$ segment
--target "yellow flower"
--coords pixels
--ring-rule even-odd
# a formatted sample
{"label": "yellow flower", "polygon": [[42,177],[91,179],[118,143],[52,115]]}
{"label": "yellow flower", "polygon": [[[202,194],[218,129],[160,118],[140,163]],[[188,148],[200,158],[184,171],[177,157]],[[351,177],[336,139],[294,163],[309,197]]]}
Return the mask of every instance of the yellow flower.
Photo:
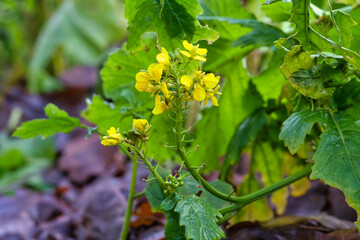
{"label": "yellow flower", "polygon": [[204,101],[203,106],[205,106],[208,102],[209,98],[210,98],[214,106],[219,106],[217,99],[215,96],[215,94],[220,95],[222,94],[217,90],[221,87],[218,85],[215,89],[211,90],[212,89],[207,89],[206,97]]}
{"label": "yellow flower", "polygon": [[[194,46],[187,41],[185,40],[184,39],[183,44],[184,48],[189,51],[181,51],[180,49],[180,53],[187,57],[191,60],[195,59],[196,60],[202,61],[206,61],[206,58],[202,57],[207,53],[207,49],[203,48],[199,48],[199,44],[195,46]],[[199,56],[200,55],[202,56]]]}
{"label": "yellow flower", "polygon": [[116,143],[121,143],[122,140],[123,142],[123,138],[119,132],[119,129],[114,129],[116,128],[112,127],[107,131],[108,136],[103,136],[103,140],[100,142],[105,146],[112,146],[118,144]]}
{"label": "yellow flower", "polygon": [[208,73],[210,74],[206,74],[203,78],[203,81],[206,87],[209,88],[214,89],[212,88],[216,87],[219,82],[220,77],[219,76],[215,77],[216,76],[212,73]]}
{"label": "yellow flower", "polygon": [[165,82],[162,82],[161,86],[161,90],[164,94],[166,98],[170,98],[171,97],[170,93],[172,92],[169,91]]}
{"label": "yellow flower", "polygon": [[147,120],[145,119],[134,119],[133,122],[133,127],[137,132],[142,133],[146,133],[149,128],[149,124]]}
{"label": "yellow flower", "polygon": [[206,93],[204,89],[204,88],[197,84],[195,84],[194,90],[192,94],[193,98],[197,101],[203,101],[206,97]]}
{"label": "yellow flower", "polygon": [[135,79],[136,77],[136,82],[135,87],[138,91],[143,92],[151,92],[153,91],[155,87],[152,83],[151,81],[155,81],[155,82],[160,84],[160,82],[164,68],[165,67],[161,64],[157,63],[152,63],[148,68],[148,73],[146,72],[140,72],[136,74]]}
{"label": "yellow flower", "polygon": [[117,140],[111,139],[105,139],[101,141],[101,144],[105,146],[113,146],[117,144],[118,142]]}
{"label": "yellow flower", "polygon": [[158,95],[156,95],[155,98],[155,106],[152,112],[155,115],[161,114],[163,112],[168,110],[168,105],[165,103],[167,102],[161,101],[161,97]]}
{"label": "yellow flower", "polygon": [[143,92],[151,92],[154,90],[154,86],[151,84],[150,79],[151,81],[151,77],[148,73],[142,72],[140,72],[136,74],[135,79],[136,77],[136,82],[135,87],[138,91]]}
{"label": "yellow flower", "polygon": [[183,75],[185,76],[182,76],[180,80],[181,84],[183,84],[187,90],[189,90],[194,81],[193,78],[187,75]]}
{"label": "yellow flower", "polygon": [[169,55],[166,49],[162,47],[162,49],[161,53],[157,54],[156,58],[159,63],[164,65],[166,66],[170,66],[171,64],[170,60]]}

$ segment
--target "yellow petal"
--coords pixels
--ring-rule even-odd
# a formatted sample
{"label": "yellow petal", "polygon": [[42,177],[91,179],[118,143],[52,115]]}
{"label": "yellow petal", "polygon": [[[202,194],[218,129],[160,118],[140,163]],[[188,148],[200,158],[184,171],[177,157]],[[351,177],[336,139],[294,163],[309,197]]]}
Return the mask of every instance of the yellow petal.
{"label": "yellow petal", "polygon": [[214,95],[210,95],[211,100],[214,106],[219,106],[217,99]]}
{"label": "yellow petal", "polygon": [[141,80],[137,80],[135,86],[136,89],[141,92],[152,92],[154,89],[154,87],[148,80],[140,79]]}
{"label": "yellow petal", "polygon": [[212,89],[217,86],[218,83],[220,78],[218,75],[218,77],[214,77],[216,76],[212,73],[209,73],[208,75],[207,73],[203,79],[204,82],[206,86],[207,87]]}
{"label": "yellow petal", "polygon": [[117,144],[118,142],[117,140],[113,139],[104,139],[106,140],[102,140],[101,143],[102,145],[107,146],[112,146]]}
{"label": "yellow petal", "polygon": [[150,74],[149,74],[145,72],[138,72],[135,77],[136,79],[136,81],[145,80],[149,81],[151,78]]}
{"label": "yellow petal", "polygon": [[196,84],[193,92],[193,98],[198,101],[202,101],[204,100],[206,96],[206,92],[205,91],[201,86],[197,85]]}
{"label": "yellow petal", "polygon": [[202,57],[197,55],[198,56],[193,57],[193,59],[201,61],[206,61],[206,58]]}
{"label": "yellow petal", "polygon": [[182,76],[180,80],[181,84],[183,84],[186,88],[188,91],[193,83],[193,78],[189,77],[191,76],[185,75],[183,76]]}
{"label": "yellow petal", "polygon": [[188,50],[189,51],[191,51],[193,47],[192,43],[191,45],[187,40],[184,40],[183,43],[184,48]]}
{"label": "yellow petal", "polygon": [[117,134],[117,130],[113,127],[112,127],[108,130],[107,131],[108,135],[110,136],[116,134]]}
{"label": "yellow petal", "polygon": [[205,55],[207,53],[207,49],[203,48],[199,48],[196,50],[196,54],[203,55]]}
{"label": "yellow petal", "polygon": [[166,98],[170,98],[170,93],[165,82],[162,82],[161,89],[161,90],[164,94]]}
{"label": "yellow petal", "polygon": [[180,53],[185,56],[189,58],[191,58],[192,57],[190,53],[186,51],[179,50]]}
{"label": "yellow petal", "polygon": [[133,122],[133,126],[137,131],[141,133],[146,131],[149,127],[149,124],[147,120],[145,119],[134,119]]}
{"label": "yellow petal", "polygon": [[161,101],[161,97],[158,95],[156,95],[155,98],[155,106],[152,112],[155,115],[161,114],[163,112],[169,109],[168,108],[168,107],[165,102]]}
{"label": "yellow petal", "polygon": [[162,52],[158,54],[157,54],[156,58],[157,60],[160,64],[169,65],[167,66],[171,65],[170,60],[168,53],[165,48],[162,48]]}
{"label": "yellow petal", "polygon": [[148,71],[152,79],[159,83],[160,83],[161,78],[163,71],[163,65],[158,63],[154,63],[152,64],[148,67]]}

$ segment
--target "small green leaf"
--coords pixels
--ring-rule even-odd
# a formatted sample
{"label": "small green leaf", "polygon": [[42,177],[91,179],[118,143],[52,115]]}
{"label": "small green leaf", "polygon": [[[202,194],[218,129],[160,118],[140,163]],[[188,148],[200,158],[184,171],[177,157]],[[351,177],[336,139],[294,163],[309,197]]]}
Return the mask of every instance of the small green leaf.
{"label": "small green leaf", "polygon": [[61,110],[55,105],[50,103],[45,108],[45,114],[50,118],[46,119],[37,119],[26,122],[16,129],[12,136],[24,138],[31,138],[36,136],[41,135],[45,137],[50,136],[56,133],[62,132],[67,133],[71,131],[76,127],[82,127],[82,126],[78,118],[70,117],[65,111]]}
{"label": "small green leaf", "polygon": [[180,199],[174,210],[180,214],[180,225],[185,227],[185,234],[187,239],[200,240],[216,240],[226,236],[225,235],[221,228],[216,223],[218,219],[222,217],[220,213],[209,204],[200,198],[195,195],[191,194],[191,195],[183,197]]}
{"label": "small green leaf", "polygon": [[173,209],[177,203],[177,202],[179,198],[178,194],[175,192],[169,196],[165,199],[164,200],[161,204],[160,207],[161,210],[165,211],[169,211]]}
{"label": "small green leaf", "polygon": [[309,134],[313,126],[317,122],[321,122],[326,116],[326,111],[320,111],[316,110],[312,112],[307,109],[297,112],[293,113],[283,124],[283,126],[279,138],[285,142],[285,146],[288,147],[291,154],[295,154],[298,150],[300,146],[304,143],[306,135]]}
{"label": "small green leaf", "polygon": [[169,50],[173,50],[178,47],[181,47],[182,40],[185,39],[193,43],[203,39],[213,43],[218,37],[218,33],[205,26],[201,26],[196,17],[203,12],[197,0],[161,0],[163,1],[156,0],[144,1],[138,0],[136,4],[125,1],[126,7],[130,6],[133,10],[135,7],[137,12],[135,15],[131,14],[127,11],[127,17],[129,17],[129,27],[128,29],[130,33],[127,48],[130,50],[137,50],[141,45],[141,38],[144,33],[152,31],[157,33],[160,45]]}
{"label": "small green leaf", "polygon": [[[216,209],[219,209],[227,206],[231,204],[229,202],[222,199],[216,197],[204,189],[202,195],[201,193],[201,198],[205,201],[211,205]],[[217,179],[217,180],[210,182],[209,184],[216,189],[221,192],[227,194],[231,194],[233,191],[234,193],[234,187],[228,183],[225,182],[221,180]]]}

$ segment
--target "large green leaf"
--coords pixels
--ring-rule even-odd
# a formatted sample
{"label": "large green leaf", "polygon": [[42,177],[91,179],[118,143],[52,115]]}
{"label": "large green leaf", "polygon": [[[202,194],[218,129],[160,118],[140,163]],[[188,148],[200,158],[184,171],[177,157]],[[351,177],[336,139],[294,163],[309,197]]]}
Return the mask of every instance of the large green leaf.
{"label": "large green leaf", "polygon": [[125,35],[120,13],[123,8],[120,3],[114,0],[106,0],[102,1],[90,0],[65,0],[62,4],[43,28],[35,44],[34,53],[30,62],[29,73],[30,82],[29,86],[31,91],[45,91],[52,90],[56,87],[56,83],[49,81],[50,75],[44,70],[55,51],[61,51],[69,58],[71,63],[92,64],[98,63],[103,52],[112,41],[117,40]]}
{"label": "large green leaf", "polygon": [[124,90],[128,91],[131,90],[135,95],[143,98],[146,97],[150,98],[149,93],[139,93],[135,88],[135,75],[142,69],[147,69],[150,64],[156,62],[156,54],[160,52],[156,49],[154,41],[150,41],[146,49],[132,54],[128,51],[124,47],[112,53],[109,57],[101,71],[100,74],[103,81],[103,88],[105,96],[114,100],[115,101],[124,99]]}
{"label": "large green leaf", "polygon": [[295,154],[303,143],[304,143],[306,135],[309,134],[313,126],[317,122],[321,122],[324,118],[327,113],[325,111],[317,110],[311,111],[307,109],[297,112],[293,113],[284,123],[280,135],[280,140],[283,140],[291,153]]}
{"label": "large green leaf", "polygon": [[244,47],[250,45],[259,46],[263,46],[272,45],[274,41],[286,36],[280,29],[253,19],[239,19],[227,17],[207,16],[199,16],[198,19],[201,20],[215,20],[219,22],[227,22],[230,24],[238,24],[244,27],[248,27],[254,29],[251,32],[237,39],[233,44],[235,46],[240,46]]}
{"label": "large green leaf", "polygon": [[89,98],[87,101],[87,108],[80,115],[90,122],[96,124],[97,128],[101,133],[106,134],[106,130],[110,129],[110,127],[120,128],[120,131],[124,131],[131,127],[128,123],[124,127],[121,121],[123,117],[120,110],[120,107],[114,105],[106,102],[99,96],[95,95],[91,100]]}
{"label": "large green leaf", "polygon": [[334,18],[338,27],[340,31],[340,38],[344,47],[349,48],[350,46],[351,41],[353,38],[351,30],[351,27],[353,27],[357,25],[357,23],[352,19],[351,15],[338,10],[337,10],[335,11],[334,12]]}
{"label": "large green leaf", "polygon": [[[130,33],[127,48],[130,50],[137,50],[141,45],[141,38],[144,33],[152,31],[157,33],[160,45],[170,50],[180,47],[183,39],[185,39],[191,42],[196,42],[200,40],[206,40],[210,42],[215,41],[218,37],[217,32],[205,26],[201,26],[199,22],[196,20],[196,16],[202,13],[202,9],[197,1],[198,0],[161,0],[163,1],[155,0],[145,1],[141,0],[133,1],[126,0],[125,4],[128,9],[126,12],[129,22],[129,27],[128,29]],[[137,14],[129,13],[135,10]]]}
{"label": "large green leaf", "polygon": [[259,132],[264,126],[267,122],[267,116],[262,108],[253,113],[239,124],[235,131],[229,144],[228,145],[227,150],[221,172],[220,177],[221,179],[225,179],[228,174],[228,170],[231,165],[235,165],[240,159],[241,154],[246,145],[253,141]]}
{"label": "large green leaf", "polygon": [[225,235],[221,228],[216,223],[218,219],[222,217],[220,213],[209,204],[200,198],[195,195],[191,194],[192,195],[185,196],[180,199],[175,208],[175,211],[179,213],[180,217],[180,225],[185,227],[186,237],[187,239],[200,240],[216,240],[225,237]]}
{"label": "large green leaf", "polygon": [[166,216],[165,231],[165,235],[166,239],[173,240],[185,240],[185,230],[184,226],[180,226],[179,221],[179,213],[178,213],[173,210],[169,211],[164,212],[165,216]]}
{"label": "large green leaf", "polygon": [[27,138],[37,137],[35,136],[41,135],[45,137],[50,136],[56,133],[62,132],[67,133],[71,131],[76,127],[82,127],[82,126],[78,118],[70,117],[65,111],[61,110],[55,105],[50,103],[44,109],[45,113],[48,117],[48,119],[37,119],[29,121],[24,123],[19,127],[17,129],[12,135],[16,137]]}
{"label": "large green leaf", "polygon": [[326,183],[343,191],[350,206],[360,213],[360,198],[359,194],[360,190],[360,151],[359,147],[360,131],[359,121],[345,112],[337,112],[333,114],[330,113],[327,119],[328,130],[321,134],[321,141],[314,156],[315,163],[312,169],[311,179],[322,179]]}

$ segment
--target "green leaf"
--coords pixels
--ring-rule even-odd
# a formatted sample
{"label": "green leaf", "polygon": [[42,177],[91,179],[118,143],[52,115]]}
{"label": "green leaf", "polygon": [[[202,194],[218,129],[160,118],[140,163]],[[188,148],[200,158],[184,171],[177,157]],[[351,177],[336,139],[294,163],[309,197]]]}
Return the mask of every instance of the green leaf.
{"label": "green leaf", "polygon": [[165,230],[165,235],[166,239],[173,240],[185,240],[185,230],[184,226],[180,226],[179,221],[179,214],[173,210],[169,211],[164,212],[164,213],[166,217]]}
{"label": "green leaf", "polygon": [[228,174],[228,170],[231,165],[235,165],[240,159],[241,154],[244,148],[252,141],[253,141],[259,132],[265,125],[267,122],[267,116],[263,109],[259,109],[253,113],[239,124],[235,131],[229,144],[228,145],[227,150],[224,161],[221,171],[220,176],[221,179],[225,179]]}
{"label": "green leaf", "polygon": [[45,114],[50,118],[46,119],[37,119],[26,122],[16,129],[12,136],[24,138],[31,138],[36,136],[41,135],[45,137],[50,136],[56,133],[62,132],[67,133],[71,131],[76,127],[82,127],[82,126],[78,118],[71,117],[64,111],[59,109],[56,105],[50,103],[44,108]]}
{"label": "green leaf", "polygon": [[271,20],[275,22],[280,22],[287,21],[289,20],[291,16],[290,14],[292,3],[290,2],[286,2],[279,0],[278,3],[274,4],[271,4],[276,2],[278,1],[269,1],[269,0],[265,2],[262,7],[263,12],[265,13],[267,17],[271,18]]}
{"label": "green leaf", "polygon": [[142,69],[147,69],[150,64],[156,62],[156,54],[160,53],[155,46],[155,41],[150,41],[146,49],[132,54],[128,51],[124,47],[112,53],[109,57],[104,66],[101,70],[100,74],[103,81],[103,88],[105,96],[114,100],[115,101],[124,100],[124,91],[128,91],[131,90],[135,96],[149,97],[149,93],[140,93],[135,90],[135,75]]}
{"label": "green leaf", "polygon": [[290,79],[291,75],[295,72],[299,71],[301,69],[308,69],[312,68],[315,64],[315,59],[311,57],[311,54],[303,51],[301,46],[299,45],[295,45],[297,46],[293,46],[290,50],[285,56],[283,65],[280,68],[281,71],[287,79]]}
{"label": "green leaf", "polygon": [[345,112],[337,112],[330,115],[327,120],[328,129],[320,135],[321,140],[317,150],[313,158],[315,162],[312,168],[311,179],[322,179],[326,183],[343,191],[349,205],[355,209],[359,216],[360,212],[360,198],[359,194],[360,184],[360,151],[359,147],[360,131],[359,121]]}
{"label": "green leaf", "polygon": [[180,225],[185,227],[185,234],[187,239],[200,240],[214,240],[219,239],[226,236],[225,235],[221,228],[216,223],[218,219],[222,217],[220,213],[209,204],[197,196],[192,194],[181,198],[175,207],[175,211],[179,213],[180,217]]}
{"label": "green leaf", "polygon": [[160,45],[169,50],[173,50],[178,47],[180,47],[183,39],[185,39],[193,43],[203,39],[213,43],[218,37],[218,33],[207,27],[202,27],[195,17],[203,12],[197,0],[185,0],[181,1],[177,0],[152,0],[148,1],[138,0],[136,4],[128,0],[124,4],[132,9],[136,8],[137,13],[135,15],[131,14],[127,10],[127,17],[129,17],[129,29],[130,35],[129,35],[127,48],[130,50],[137,50],[141,44],[141,38],[144,33],[152,31],[157,33]]}
{"label": "green leaf", "polygon": [[177,202],[179,199],[179,197],[177,193],[175,192],[169,196],[165,199],[163,201],[160,206],[160,209],[164,211],[169,211],[173,209],[177,203]]}
{"label": "green leaf", "polygon": [[339,29],[341,34],[340,37],[344,47],[349,48],[350,46],[351,41],[353,38],[351,30],[351,27],[355,26],[358,24],[352,19],[351,15],[338,10],[333,11],[334,14],[334,18]]}
{"label": "green leaf", "polygon": [[[229,202],[222,199],[218,198],[210,193],[206,190],[204,189],[202,195],[201,193],[201,198],[206,202],[213,206],[215,209],[219,209],[227,206],[231,204]],[[228,183],[225,182],[218,179],[209,183],[211,186],[223,193],[228,194],[232,193],[234,190],[233,186]]]}
{"label": "green leaf", "polygon": [[125,30],[123,26],[120,12],[123,7],[118,1],[110,0],[99,1],[93,0],[65,0],[42,29],[35,43],[34,53],[30,62],[29,71],[29,86],[31,91],[49,91],[59,87],[59,83],[44,70],[51,59],[53,53],[57,51],[62,53],[70,59],[72,63],[91,64],[97,64],[103,52],[109,44],[115,40],[119,39],[125,35]]}
{"label": "green leaf", "polygon": [[299,41],[302,46],[306,49],[311,47],[308,30],[309,32],[309,18],[310,0],[292,0],[291,17],[290,21],[296,25],[296,29],[297,31],[294,37],[295,38]]}
{"label": "green leaf", "polygon": [[230,24],[238,24],[244,27],[248,27],[254,29],[251,32],[237,39],[233,44],[235,46],[239,46],[244,47],[250,45],[259,46],[263,46],[272,45],[274,41],[286,36],[281,30],[277,28],[267,24],[251,19],[239,19],[227,17],[199,16],[198,19],[201,20],[215,20],[219,22],[227,22]]}
{"label": "green leaf", "polygon": [[321,122],[325,117],[326,113],[325,111],[317,110],[311,111],[307,109],[297,112],[293,113],[283,124],[283,126],[279,138],[285,142],[285,146],[288,147],[291,154],[295,154],[298,150],[300,146],[304,143],[306,135],[309,134],[313,126],[317,122]]}
{"label": "green leaf", "polygon": [[[131,123],[125,124],[121,122],[123,116],[120,112],[120,107],[116,106],[105,101],[98,95],[94,95],[92,99],[87,99],[87,109],[81,112],[81,116],[90,122],[96,125],[101,133],[106,133],[106,130],[110,129],[110,127],[120,128],[120,132],[126,130],[131,126],[127,126]],[[126,127],[122,127],[125,125]]]}
{"label": "green leaf", "polygon": [[360,80],[356,79],[353,79],[347,84],[340,88],[337,88],[332,96],[330,103],[332,107],[341,110],[345,109],[354,105],[360,103]]}

